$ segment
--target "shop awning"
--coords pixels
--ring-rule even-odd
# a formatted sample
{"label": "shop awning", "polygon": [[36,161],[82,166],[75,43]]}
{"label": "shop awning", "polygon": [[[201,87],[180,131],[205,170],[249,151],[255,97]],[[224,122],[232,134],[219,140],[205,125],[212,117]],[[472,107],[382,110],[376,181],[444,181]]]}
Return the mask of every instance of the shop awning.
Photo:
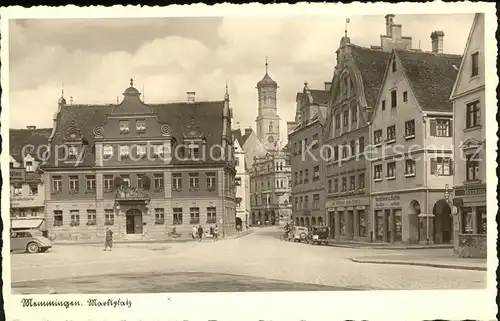
{"label": "shop awning", "polygon": [[11,221],[11,228],[14,229],[29,229],[40,228],[44,221],[43,219],[16,219]]}

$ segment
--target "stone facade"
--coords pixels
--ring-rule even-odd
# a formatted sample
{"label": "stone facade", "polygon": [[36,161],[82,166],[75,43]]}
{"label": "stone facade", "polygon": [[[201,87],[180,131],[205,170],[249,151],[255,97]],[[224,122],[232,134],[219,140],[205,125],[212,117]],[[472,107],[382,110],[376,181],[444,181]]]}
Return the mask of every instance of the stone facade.
{"label": "stone facade", "polygon": [[[196,102],[192,92],[188,97],[188,102],[162,105],[146,105],[139,98],[140,93],[131,85],[124,93],[124,99],[120,104],[111,106],[66,105],[62,101],[54,121],[54,131],[50,139],[52,156],[44,167],[44,179],[51,187],[45,189],[46,218],[50,233],[56,240],[99,240],[104,237],[106,228],[113,230],[116,239],[134,240],[149,239],[165,239],[173,237],[191,237],[192,227],[200,225],[206,230],[209,226],[218,225],[221,236],[234,234],[236,230],[235,177],[235,162],[231,129],[231,113],[227,91],[224,101],[214,102]],[[173,123],[169,123],[173,115],[183,115]]]}

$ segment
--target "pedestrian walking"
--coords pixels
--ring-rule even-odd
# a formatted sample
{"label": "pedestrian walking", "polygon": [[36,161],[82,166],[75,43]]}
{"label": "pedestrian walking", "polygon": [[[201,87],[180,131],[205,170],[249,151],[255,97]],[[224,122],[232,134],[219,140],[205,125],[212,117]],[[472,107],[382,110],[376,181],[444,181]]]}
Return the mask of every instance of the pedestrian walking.
{"label": "pedestrian walking", "polygon": [[113,233],[108,227],[106,230],[105,243],[105,247],[104,251],[108,251],[107,250],[109,246],[109,251],[113,250],[112,249],[113,241]]}
{"label": "pedestrian walking", "polygon": [[195,226],[193,226],[192,233],[192,238],[194,241],[197,237],[198,232],[198,228]]}
{"label": "pedestrian walking", "polygon": [[198,230],[198,234],[199,240],[201,243],[203,236],[203,229],[201,225],[199,225]]}
{"label": "pedestrian walking", "polygon": [[217,223],[214,228],[214,241],[217,241],[218,239],[219,231]]}

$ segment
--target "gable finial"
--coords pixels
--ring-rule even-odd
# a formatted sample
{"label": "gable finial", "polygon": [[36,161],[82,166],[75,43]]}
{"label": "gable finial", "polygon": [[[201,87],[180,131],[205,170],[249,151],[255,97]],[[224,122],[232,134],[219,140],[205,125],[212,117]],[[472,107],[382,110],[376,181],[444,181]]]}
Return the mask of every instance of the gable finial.
{"label": "gable finial", "polygon": [[348,31],[347,26],[348,28],[348,22],[349,24],[350,20],[349,18],[346,18],[345,27],[345,37],[347,38]]}
{"label": "gable finial", "polygon": [[133,87],[133,78],[130,78],[130,87]]}
{"label": "gable finial", "polygon": [[266,54],[265,59],[265,63],[266,75],[268,72],[268,58]]}

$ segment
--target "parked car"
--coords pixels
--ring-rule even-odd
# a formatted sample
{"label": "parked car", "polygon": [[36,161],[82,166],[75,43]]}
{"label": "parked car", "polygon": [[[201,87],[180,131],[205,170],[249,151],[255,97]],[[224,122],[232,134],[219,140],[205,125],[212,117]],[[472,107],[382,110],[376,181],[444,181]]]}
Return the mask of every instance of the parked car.
{"label": "parked car", "polygon": [[323,244],[328,245],[330,240],[329,233],[330,235],[329,227],[323,226],[315,226],[313,227],[312,227],[310,232],[308,236],[308,243],[311,244]]}
{"label": "parked car", "polygon": [[10,241],[11,251],[24,251],[30,253],[45,252],[52,248],[52,243],[47,237],[43,236],[41,231],[37,230],[17,230],[15,231],[11,231]]}
{"label": "parked car", "polygon": [[292,232],[291,239],[295,242],[305,242],[308,232],[308,228],[299,226],[298,226],[293,227],[291,234]]}

